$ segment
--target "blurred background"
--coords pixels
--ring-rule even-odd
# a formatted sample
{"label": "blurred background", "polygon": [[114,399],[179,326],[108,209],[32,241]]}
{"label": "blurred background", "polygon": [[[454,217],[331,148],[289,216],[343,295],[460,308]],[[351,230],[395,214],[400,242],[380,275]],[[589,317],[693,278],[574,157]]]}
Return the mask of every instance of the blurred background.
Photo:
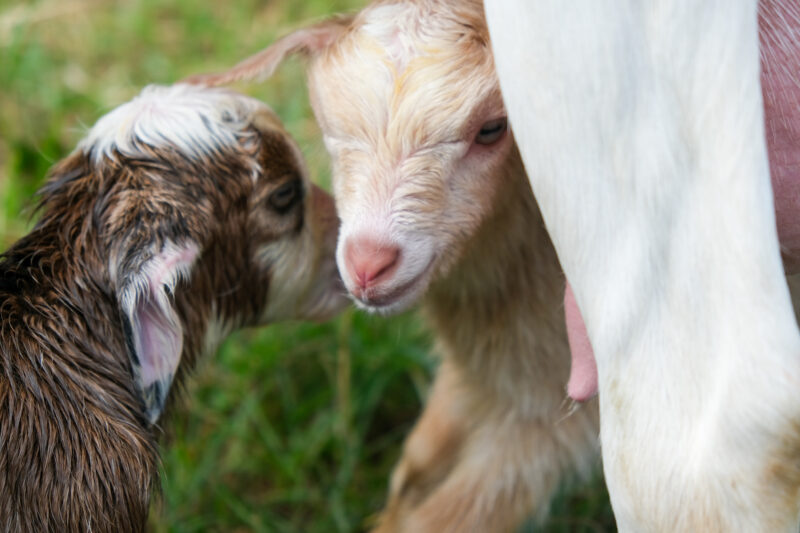
{"label": "blurred background", "polygon": [[[152,504],[151,525],[155,532],[253,531],[258,532],[346,532],[366,530],[384,501],[390,471],[404,438],[420,411],[435,365],[423,317],[413,312],[386,320],[351,310],[327,324],[285,324],[233,334],[214,357],[202,362],[185,388],[177,410],[163,424],[163,496]],[[0,252],[31,228],[33,199],[50,166],[71,151],[87,129],[104,113],[134,96],[148,83],[170,83],[190,74],[222,69],[270,44],[274,39],[303,24],[339,12],[356,11],[367,2],[360,0],[135,0],[128,1],[54,0],[20,3],[0,0]],[[267,102],[279,114],[304,151],[315,181],[328,189],[328,160],[308,104],[301,61],[289,60],[267,83],[237,88]],[[547,523],[526,525],[523,531],[613,531],[613,520],[601,479],[566,489],[555,503]]]}

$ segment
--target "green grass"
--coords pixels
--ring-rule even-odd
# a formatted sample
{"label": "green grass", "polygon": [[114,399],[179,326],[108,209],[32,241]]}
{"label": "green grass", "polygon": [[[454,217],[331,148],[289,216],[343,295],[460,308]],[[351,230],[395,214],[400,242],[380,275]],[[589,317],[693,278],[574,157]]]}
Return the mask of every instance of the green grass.
{"label": "green grass", "polygon": [[[246,531],[267,532],[346,532],[363,530],[384,500],[388,476],[404,437],[420,410],[435,364],[430,354],[430,337],[420,317],[413,313],[385,320],[351,311],[326,324],[288,324],[234,334],[215,357],[203,362],[184,390],[184,401],[164,424],[163,495],[154,505],[150,524],[156,532]],[[31,199],[50,166],[69,152],[97,117],[136,94],[147,83],[168,83],[193,73],[223,68],[270,43],[277,36],[303,23],[332,13],[358,9],[364,2],[354,0],[260,1],[162,0],[103,1],[99,0],[53,0],[18,4],[0,0],[0,251],[6,248],[29,229]],[[242,89],[271,104],[300,143],[316,181],[328,184],[328,162],[309,108],[300,61],[291,60],[268,83]],[[601,481],[565,492],[554,504],[552,519],[541,528],[527,527],[525,531],[609,531],[614,525]]]}

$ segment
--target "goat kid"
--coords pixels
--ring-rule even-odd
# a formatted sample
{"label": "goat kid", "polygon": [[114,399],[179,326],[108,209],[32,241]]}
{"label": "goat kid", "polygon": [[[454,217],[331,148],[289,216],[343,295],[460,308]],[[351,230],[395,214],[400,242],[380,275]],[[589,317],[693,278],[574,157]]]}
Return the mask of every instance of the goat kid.
{"label": "goat kid", "polygon": [[388,503],[377,530],[419,532],[511,531],[532,512],[542,516],[562,478],[589,472],[597,459],[597,414],[595,405],[587,405],[566,417],[564,386],[568,379],[570,362],[562,305],[564,278],[540,216],[506,120],[480,1],[448,2],[410,1],[375,2],[352,18],[337,18],[294,32],[224,74],[191,78],[196,83],[218,84],[270,75],[287,53],[300,52],[309,56],[308,77],[313,107],[333,160],[334,191],[342,224],[337,252],[340,273],[357,304],[368,311],[387,314],[403,310],[422,298],[436,335],[436,350],[443,358],[425,409],[408,440],[392,478]]}
{"label": "goat kid", "polygon": [[150,496],[157,487],[157,437],[153,426],[164,408],[171,382],[181,379],[203,353],[210,351],[232,329],[288,318],[326,318],[346,303],[335,266],[336,217],[331,198],[309,182],[300,152],[275,115],[260,102],[229,91],[178,85],[170,87],[148,87],[141,95],[101,118],[73,153],[55,166],[40,198],[40,219],[32,231],[7,250],[0,260],[0,527],[4,531],[137,532],[145,529]]}
{"label": "goat kid", "polygon": [[795,0],[705,1],[623,2],[494,0],[487,3],[487,14],[503,93],[537,199],[581,311],[596,356],[605,474],[620,531],[797,531],[800,500],[800,340],[783,275],[778,234],[788,272],[797,271],[800,144],[800,7]]}

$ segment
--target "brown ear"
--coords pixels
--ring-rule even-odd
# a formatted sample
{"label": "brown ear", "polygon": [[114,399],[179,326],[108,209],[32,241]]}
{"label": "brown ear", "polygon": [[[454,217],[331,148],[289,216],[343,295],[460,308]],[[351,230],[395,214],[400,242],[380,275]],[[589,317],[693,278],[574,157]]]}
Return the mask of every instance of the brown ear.
{"label": "brown ear", "polygon": [[299,53],[310,55],[317,53],[331,45],[344,30],[349,26],[353,19],[352,15],[338,15],[316,24],[299,29],[287,35],[260,52],[246,59],[227,71],[214,74],[201,74],[191,76],[181,81],[187,83],[214,86],[229,84],[236,81],[262,81],[270,77],[284,58],[292,54]]}

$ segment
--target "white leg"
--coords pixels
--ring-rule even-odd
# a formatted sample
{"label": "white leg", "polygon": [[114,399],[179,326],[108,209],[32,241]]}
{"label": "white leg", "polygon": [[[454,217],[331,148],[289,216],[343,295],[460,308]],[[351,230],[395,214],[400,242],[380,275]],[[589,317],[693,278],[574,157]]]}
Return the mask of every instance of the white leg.
{"label": "white leg", "polygon": [[621,531],[671,530],[796,531],[800,470],[800,341],[780,263],[764,138],[755,1],[710,1],[487,0],[486,9],[500,79],[514,132],[551,236],[584,317],[596,354],[599,378],[602,450],[608,486]]}

